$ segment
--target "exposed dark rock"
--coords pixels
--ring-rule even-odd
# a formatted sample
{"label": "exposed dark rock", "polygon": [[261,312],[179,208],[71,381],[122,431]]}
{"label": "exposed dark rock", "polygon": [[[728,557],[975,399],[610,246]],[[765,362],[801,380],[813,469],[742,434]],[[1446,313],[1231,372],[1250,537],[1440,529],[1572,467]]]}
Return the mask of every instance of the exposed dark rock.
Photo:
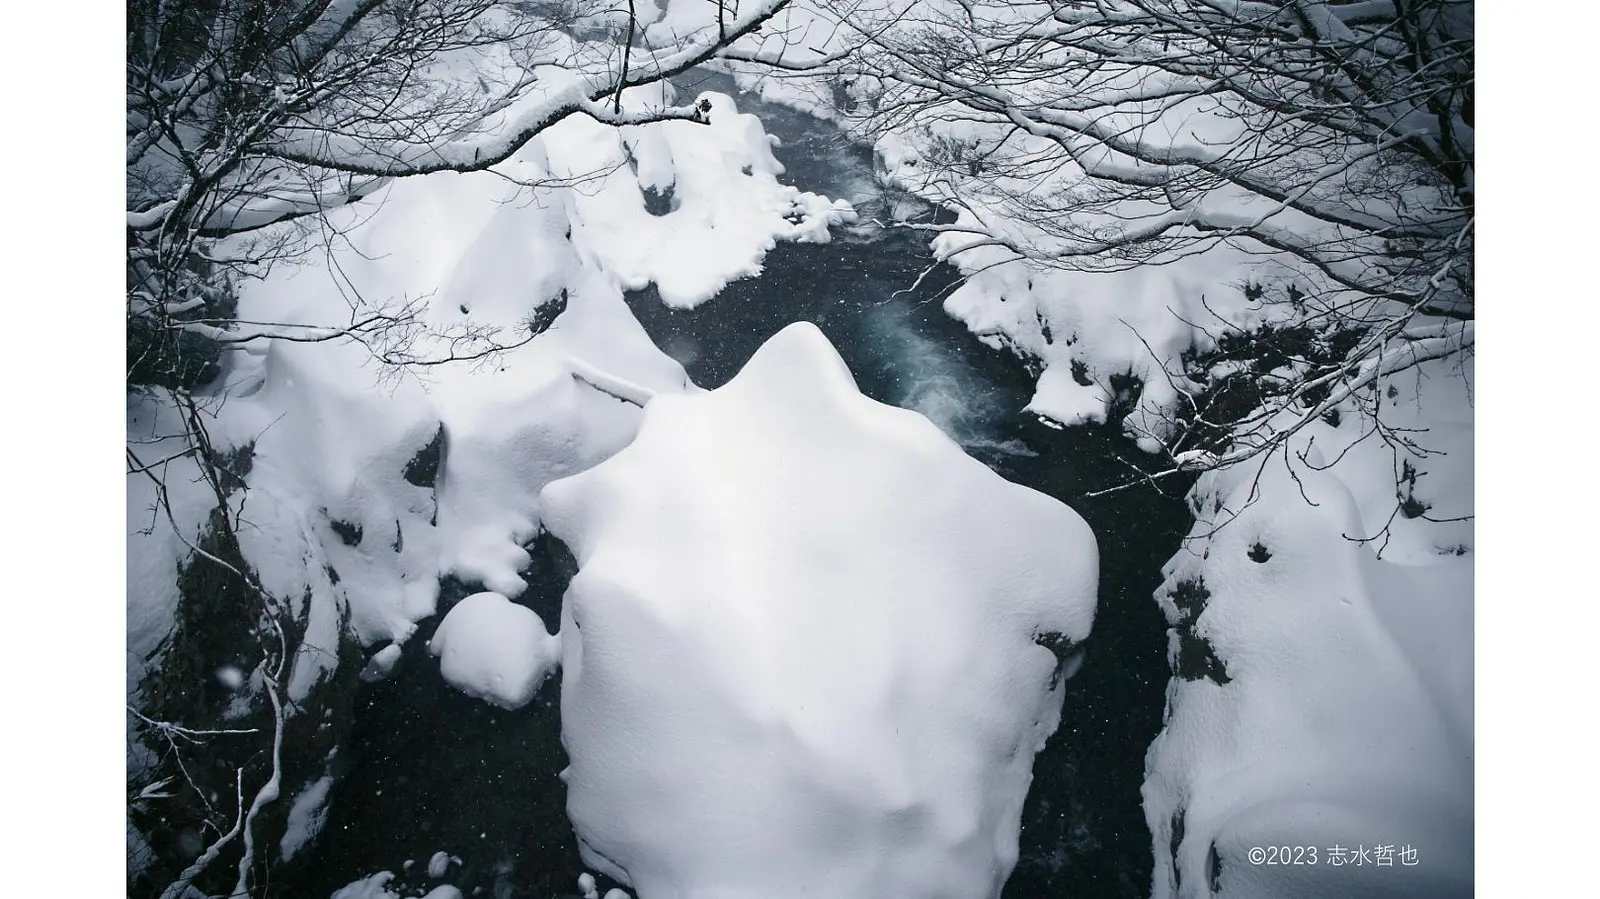
{"label": "exposed dark rock", "polygon": [[1050,650],[1057,660],[1057,665],[1050,678],[1049,688],[1053,690],[1058,686],[1063,678],[1072,676],[1082,665],[1085,654],[1084,646],[1071,641],[1064,635],[1056,633],[1034,634],[1034,642]]}
{"label": "exposed dark rock", "polygon": [[675,184],[670,184],[659,190],[654,187],[646,185],[641,186],[645,209],[648,214],[658,217],[664,216],[675,210],[679,205],[675,195]]}
{"label": "exposed dark rock", "polygon": [[353,548],[360,544],[363,534],[363,530],[360,524],[352,523],[329,517],[330,527],[344,544]]}
{"label": "exposed dark rock", "polygon": [[1431,509],[1431,505],[1416,498],[1414,494],[1407,494],[1401,498],[1399,509],[1402,516],[1407,519],[1415,519],[1424,515]]}
{"label": "exposed dark rock", "polygon": [[126,382],[129,387],[150,386],[187,390],[197,388],[214,380],[221,372],[222,345],[209,337],[189,331],[165,326],[145,316],[130,315],[127,319],[126,342]]}
{"label": "exposed dark rock", "polygon": [[1057,657],[1058,661],[1064,661],[1077,645],[1062,634],[1050,632],[1034,634],[1033,642],[1049,650]]}
{"label": "exposed dark rock", "polygon": [[1185,622],[1192,621],[1204,608],[1204,603],[1212,596],[1203,581],[1197,578],[1181,580],[1168,592],[1170,597],[1179,610]]}
{"label": "exposed dark rock", "polygon": [[527,549],[532,560],[524,575],[530,586],[528,592],[519,598],[519,602],[536,612],[549,632],[556,633],[560,628],[560,613],[566,588],[578,570],[577,562],[567,546],[552,534],[542,528]]}
{"label": "exposed dark rock", "polygon": [[536,308],[526,323],[529,333],[536,336],[545,332],[553,325],[558,317],[567,310],[569,303],[569,294],[567,288],[562,288],[557,296],[543,303]]}
{"label": "exposed dark rock", "polygon": [[1143,385],[1143,380],[1131,372],[1110,375],[1108,380],[1111,399],[1108,404],[1107,415],[1108,422],[1117,426],[1136,409]]}
{"label": "exposed dark rock", "polygon": [[[269,881],[275,881],[292,870],[279,855],[278,845],[295,798],[316,780],[331,774],[337,779],[346,770],[342,757],[352,738],[361,671],[366,666],[362,649],[351,628],[349,608],[340,599],[339,645],[336,650],[337,663],[310,692],[286,722],[282,770],[284,787],[281,797],[266,809],[261,819],[264,834],[271,835],[270,843],[266,843]],[[321,647],[307,647],[304,651],[323,653],[328,649]]]}
{"label": "exposed dark rock", "polygon": [[1179,611],[1179,621],[1171,628],[1177,639],[1176,657],[1172,661],[1173,675],[1186,680],[1210,679],[1219,684],[1225,684],[1231,680],[1224,663],[1217,655],[1210,641],[1196,633],[1196,623],[1211,595],[1201,579],[1179,581],[1167,594]]}
{"label": "exposed dark rock", "polygon": [[445,613],[463,598],[487,590],[486,586],[475,580],[465,580],[452,573],[443,575],[439,580],[439,588],[436,603],[436,619],[441,620]]}
{"label": "exposed dark rock", "polygon": [[[1262,376],[1288,365],[1309,366],[1318,372],[1343,361],[1363,336],[1362,330],[1331,325],[1295,325],[1287,326],[1267,326],[1251,331],[1230,331],[1218,337],[1215,348],[1206,352],[1187,351],[1181,356],[1188,380],[1197,387],[1193,399],[1200,413],[1194,421],[1185,423],[1180,437],[1191,445],[1217,452],[1224,449],[1232,435],[1234,423],[1258,409],[1262,403],[1283,391],[1285,384]],[[1309,408],[1331,396],[1332,382],[1307,388],[1300,399]],[[1213,370],[1222,363],[1236,363],[1230,373],[1213,377]],[[1329,425],[1339,425],[1337,410],[1330,410]]]}
{"label": "exposed dark rock", "polygon": [[832,79],[828,82],[832,107],[836,110],[847,114],[855,112],[860,102],[849,90],[855,84],[854,80],[840,77]]}
{"label": "exposed dark rock", "polygon": [[1172,876],[1174,893],[1181,893],[1181,869],[1176,863],[1185,833],[1185,810],[1180,806],[1171,819],[1169,846],[1170,853],[1169,858],[1172,862],[1171,872]]}
{"label": "exposed dark rock", "polygon": [[448,449],[448,439],[444,426],[440,424],[428,444],[418,451],[407,464],[403,472],[403,478],[408,482],[418,487],[431,488],[435,486]]}
{"label": "exposed dark rock", "polygon": [[1179,640],[1177,656],[1174,666],[1174,674],[1185,681],[1208,679],[1220,685],[1231,681],[1224,662],[1216,655],[1215,650],[1209,640],[1194,633],[1192,629],[1178,629]]}
{"label": "exposed dark rock", "polygon": [[1400,502],[1399,511],[1405,519],[1415,519],[1421,517],[1432,508],[1432,504],[1419,499],[1415,494],[1417,480],[1425,474],[1411,464],[1410,459],[1403,459],[1402,464],[1402,473],[1397,485],[1397,498]]}
{"label": "exposed dark rock", "polygon": [[253,468],[254,450],[255,445],[253,441],[228,450],[220,452],[213,451],[210,462],[217,475],[219,484],[225,493],[230,496],[237,490],[245,487],[249,476]]}
{"label": "exposed dark rock", "polygon": [[1092,386],[1094,382],[1090,376],[1088,367],[1086,363],[1079,359],[1071,359],[1070,368],[1071,375],[1076,383],[1084,387]]}
{"label": "exposed dark rock", "polygon": [[[648,214],[659,217],[664,216],[677,209],[680,204],[675,197],[675,181],[663,186],[640,184],[644,207]],[[625,139],[622,146],[624,158],[631,172],[637,177],[640,170],[640,165],[632,144]]]}

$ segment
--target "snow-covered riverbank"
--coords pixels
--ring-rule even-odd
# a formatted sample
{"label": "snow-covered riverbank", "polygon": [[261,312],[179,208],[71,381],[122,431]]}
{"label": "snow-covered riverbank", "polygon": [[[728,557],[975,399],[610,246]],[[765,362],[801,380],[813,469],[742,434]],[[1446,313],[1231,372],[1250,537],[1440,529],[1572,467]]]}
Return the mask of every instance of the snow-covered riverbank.
{"label": "snow-covered riverbank", "polygon": [[[1230,266],[1079,284],[996,268],[942,299],[951,318],[924,304],[953,274],[940,268],[915,293],[895,298],[931,262],[917,242],[867,229],[845,204],[791,187],[760,122],[713,96],[710,127],[678,122],[620,131],[573,119],[529,146],[505,173],[560,185],[526,192],[492,175],[433,175],[397,183],[380,198],[333,214],[344,235],[331,253],[245,289],[240,317],[336,324],[349,320],[352,298],[416,300],[434,326],[516,329],[544,309],[545,333],[479,364],[422,369],[379,385],[362,346],[282,343],[231,355],[224,374],[228,400],[206,412],[216,449],[249,459],[240,494],[244,558],[274,593],[304,598],[296,614],[306,630],[288,689],[307,717],[347,717],[357,669],[381,680],[395,662],[431,664],[415,644],[460,593],[482,589],[532,604],[547,485],[604,465],[635,441],[647,393],[693,403],[743,366],[767,337],[792,320],[814,320],[845,358],[864,393],[917,411],[1005,476],[1069,501],[1112,481],[1128,443],[1092,423],[1117,418],[1110,374],[1143,373],[1148,416],[1176,404],[1141,361],[1152,346],[1120,335],[1115,321],[1166,322],[1155,351],[1177,356],[1200,341],[1170,321],[1195,290],[1234,278]],[[1431,366],[1373,387],[1427,436],[1430,453],[1411,458],[1335,415],[1303,433],[1292,454],[1205,477],[1188,497],[1195,530],[1180,548],[1171,535],[1179,501],[1139,490],[1080,506],[1104,548],[1100,617],[1079,677],[1068,683],[1062,733],[1042,755],[1026,809],[1020,806],[1028,759],[1042,744],[1061,684],[1021,704],[1038,715],[985,733],[1024,733],[1026,750],[1003,751],[1006,789],[956,797],[957,813],[982,807],[982,838],[906,824],[886,843],[907,854],[962,845],[968,896],[984,892],[967,870],[1007,868],[1021,850],[1009,897],[1091,886],[1105,895],[1143,895],[1151,866],[1158,896],[1217,886],[1232,896],[1279,895],[1306,872],[1251,867],[1249,850],[1283,832],[1308,843],[1408,845],[1425,858],[1415,871],[1368,884],[1390,890],[1459,888],[1471,861],[1471,521],[1471,370]],[[173,522],[150,521],[148,480],[130,477],[130,691],[154,690],[185,600],[180,571],[215,502],[205,490],[176,490]],[[621,801],[581,802],[590,868],[651,883],[728,878],[749,889],[762,871],[711,864],[720,848],[649,836],[658,821],[619,821]],[[343,767],[381,758],[367,733],[367,757],[297,757],[289,764],[279,845],[285,859],[310,844],[339,806]],[[561,881],[533,876],[533,860],[572,876],[573,844],[530,852],[516,827],[488,853],[433,843],[465,859],[453,882],[542,893]],[[566,763],[551,740],[553,679],[536,698],[476,670],[457,679],[540,720],[487,714],[461,727],[527,727],[545,770]],[[449,811],[452,834],[517,815],[522,791],[538,789],[541,820],[557,825],[554,774],[504,785],[505,772],[455,765],[448,776],[494,778],[502,805]],[[579,776],[630,734],[624,708],[565,743]],[[386,860],[312,852],[320,884],[421,858],[415,841]],[[249,706],[252,688],[223,659],[197,661],[224,706]],[[773,837],[770,870],[828,864],[821,845]],[[130,400],[129,439],[158,439],[173,410]],[[804,640],[784,669],[805,669],[840,624],[837,609]],[[888,891],[910,882],[909,866],[857,871]],[[890,620],[865,636],[891,643],[914,630]],[[1083,641],[1086,628],[1034,626],[1040,639],[1072,631],[1060,648]],[[859,169],[835,174],[849,190],[882,187]],[[1021,413],[1022,408],[1089,428],[1058,432]],[[395,808],[371,802],[367,826],[394,826]],[[912,778],[904,808],[915,810],[933,778]],[[1160,727],[1163,662],[1172,664],[1164,731]],[[1004,356],[962,334],[956,322],[1022,358]],[[670,670],[648,705],[671,707]],[[431,803],[452,802],[445,784],[414,795]],[[1019,563],[989,574],[996,583],[1038,567]],[[735,631],[720,642],[738,658],[748,633]],[[953,747],[949,721],[919,719]],[[1133,822],[1142,781],[1149,834]],[[851,247],[795,247],[847,234]],[[715,504],[715,470],[695,496]],[[441,810],[415,808],[413,822],[442,820]],[[936,645],[951,635],[941,625],[918,639]],[[869,831],[895,816],[873,805]],[[988,762],[960,768],[987,784]],[[1315,888],[1337,896],[1340,871]],[[865,740],[867,726],[828,731]],[[985,680],[944,679],[983,693]],[[796,361],[796,379],[824,377]],[[962,656],[933,651],[929,666]],[[867,839],[829,851],[866,851]],[[169,483],[187,483],[177,459]]]}

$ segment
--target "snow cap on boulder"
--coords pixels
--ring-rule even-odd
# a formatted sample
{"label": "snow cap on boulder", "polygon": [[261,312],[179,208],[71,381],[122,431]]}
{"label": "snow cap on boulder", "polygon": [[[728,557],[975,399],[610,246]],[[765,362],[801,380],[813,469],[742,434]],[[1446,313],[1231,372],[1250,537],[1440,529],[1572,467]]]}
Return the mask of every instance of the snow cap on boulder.
{"label": "snow cap on boulder", "polygon": [[1084,520],[1056,499],[1006,481],[970,457],[925,417],[863,397],[842,360],[815,326],[801,322],[772,337],[731,382],[716,391],[653,398],[633,444],[599,465],[544,488],[544,524],[571,547],[581,567],[565,597],[562,632],[562,715],[570,811],[586,864],[635,887],[640,896],[892,896],[908,899],[998,896],[1016,860],[1020,815],[1034,756],[1059,722],[1062,650],[1089,635],[1095,602],[1098,548]]}

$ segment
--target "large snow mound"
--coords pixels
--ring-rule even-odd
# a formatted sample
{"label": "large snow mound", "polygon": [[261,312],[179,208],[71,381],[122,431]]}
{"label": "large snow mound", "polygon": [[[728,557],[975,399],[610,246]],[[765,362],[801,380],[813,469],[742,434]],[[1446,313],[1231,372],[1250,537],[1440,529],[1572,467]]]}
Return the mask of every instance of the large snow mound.
{"label": "large snow mound", "polygon": [[1243,899],[1471,896],[1473,891],[1474,794],[1471,360],[1433,363],[1384,381],[1374,393],[1391,425],[1418,449],[1381,439],[1352,403],[1294,436],[1287,451],[1255,464],[1206,473],[1190,495],[1198,519],[1185,550],[1168,563],[1160,599],[1169,620],[1174,668],[1164,729],[1149,751],[1144,799],[1156,855],[1153,896]]}
{"label": "large snow mound", "polygon": [[559,639],[548,634],[537,614],[495,592],[482,592],[466,597],[449,610],[429,643],[429,652],[441,659],[441,672],[446,681],[467,694],[505,708],[516,709],[528,704],[559,659]]}
{"label": "large snow mound", "polygon": [[1089,635],[1099,563],[1094,537],[1077,513],[1043,494],[1009,483],[970,457],[925,417],[862,397],[844,363],[815,326],[802,322],[774,335],[728,385],[709,393],[662,395],[649,402],[633,444],[590,470],[550,484],[542,493],[546,526],[573,549],[580,568],[565,597],[562,631],[562,713],[569,809],[587,863],[653,897],[812,896],[997,897],[1016,860],[1020,816],[1035,754],[1059,723],[1063,668],[1056,655]]}

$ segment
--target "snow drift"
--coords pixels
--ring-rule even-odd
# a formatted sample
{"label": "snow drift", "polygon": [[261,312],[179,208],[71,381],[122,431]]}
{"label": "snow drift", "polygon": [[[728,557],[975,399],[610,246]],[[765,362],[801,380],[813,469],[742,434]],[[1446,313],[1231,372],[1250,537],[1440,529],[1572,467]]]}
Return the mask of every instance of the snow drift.
{"label": "snow drift", "polygon": [[574,550],[580,568],[565,597],[562,629],[563,739],[571,758],[568,803],[586,863],[653,897],[813,896],[996,897],[1016,860],[1019,819],[1034,756],[1059,721],[1063,669],[1057,654],[1088,636],[1098,575],[1096,542],[1082,518],[1050,497],[1007,482],[973,459],[923,416],[866,399],[818,328],[802,322],[774,335],[727,386],[709,393],[661,395],[649,403],[633,444],[592,469],[548,485],[542,493],[545,524]]}

